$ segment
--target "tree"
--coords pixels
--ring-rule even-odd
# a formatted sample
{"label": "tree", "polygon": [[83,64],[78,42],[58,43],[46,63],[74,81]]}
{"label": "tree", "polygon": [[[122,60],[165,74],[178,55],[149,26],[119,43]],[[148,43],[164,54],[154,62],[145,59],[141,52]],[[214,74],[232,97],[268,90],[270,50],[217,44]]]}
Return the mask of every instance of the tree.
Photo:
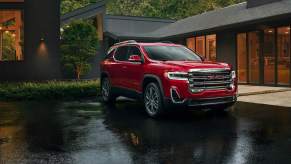
{"label": "tree", "polygon": [[70,12],[79,8],[81,8],[92,3],[95,3],[99,0],[61,0],[61,13],[64,14],[68,12]]}
{"label": "tree", "polygon": [[89,64],[89,59],[90,59],[95,56],[97,51],[98,45],[98,41],[96,29],[94,26],[89,23],[85,21],[79,20],[80,21],[75,21],[73,22],[69,25],[65,27],[64,28],[62,32],[62,41],[61,48],[62,60],[63,66],[68,70],[72,70],[70,71],[74,72],[76,79],[80,79],[81,75],[83,75],[88,72],[91,68],[91,64]]}
{"label": "tree", "polygon": [[[180,19],[202,13],[211,10],[220,8],[245,1],[246,0],[108,0],[107,7],[107,14],[118,15],[141,16],[157,17],[166,18]],[[84,6],[89,5],[88,4],[97,2],[99,0],[62,0],[62,14]]]}

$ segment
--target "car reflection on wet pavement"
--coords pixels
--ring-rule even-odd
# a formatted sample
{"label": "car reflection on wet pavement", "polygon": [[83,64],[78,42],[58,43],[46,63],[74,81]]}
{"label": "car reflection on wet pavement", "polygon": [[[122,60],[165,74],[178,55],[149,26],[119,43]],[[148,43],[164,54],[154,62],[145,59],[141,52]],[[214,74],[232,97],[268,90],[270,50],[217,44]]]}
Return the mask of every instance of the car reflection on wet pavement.
{"label": "car reflection on wet pavement", "polygon": [[155,120],[148,118],[143,111],[141,104],[134,102],[120,102],[114,107],[110,107],[99,104],[57,103],[0,103],[0,162],[9,163],[104,163],[112,164],[133,163],[177,163],[181,164],[194,163],[228,163],[232,164],[247,163],[291,163],[291,109],[244,103],[238,103],[227,116],[212,112],[208,113],[202,112],[177,112],[169,114],[161,119]]}

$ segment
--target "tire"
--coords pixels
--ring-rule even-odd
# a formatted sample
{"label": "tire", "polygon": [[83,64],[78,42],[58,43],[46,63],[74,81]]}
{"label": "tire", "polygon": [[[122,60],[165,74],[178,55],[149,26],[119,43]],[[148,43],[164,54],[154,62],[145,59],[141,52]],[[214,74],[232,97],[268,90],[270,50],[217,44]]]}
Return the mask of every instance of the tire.
{"label": "tire", "polygon": [[149,83],[145,88],[143,95],[143,101],[145,110],[148,115],[153,118],[156,118],[162,115],[164,112],[163,98],[161,92],[160,88],[159,87],[156,83]]}
{"label": "tire", "polygon": [[109,104],[113,104],[115,102],[116,98],[116,96],[114,96],[109,78],[106,77],[102,79],[101,82],[101,89],[102,99],[104,103]]}

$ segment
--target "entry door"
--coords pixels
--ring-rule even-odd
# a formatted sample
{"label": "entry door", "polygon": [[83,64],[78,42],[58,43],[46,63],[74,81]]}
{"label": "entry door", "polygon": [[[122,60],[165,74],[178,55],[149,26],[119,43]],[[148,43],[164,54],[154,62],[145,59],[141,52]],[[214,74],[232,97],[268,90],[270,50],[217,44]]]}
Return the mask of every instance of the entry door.
{"label": "entry door", "polygon": [[248,35],[248,56],[249,62],[248,60],[249,70],[249,83],[255,84],[259,84],[260,82],[260,77],[261,73],[260,68],[261,67],[260,63],[260,33],[259,31],[255,31],[253,32],[249,32]]}
{"label": "entry door", "polygon": [[264,84],[268,84],[272,85],[275,84],[275,76],[276,60],[275,55],[276,57],[275,46],[275,36],[276,30],[273,28],[269,28],[264,30],[264,38],[263,55],[264,55],[263,59],[264,71]]}

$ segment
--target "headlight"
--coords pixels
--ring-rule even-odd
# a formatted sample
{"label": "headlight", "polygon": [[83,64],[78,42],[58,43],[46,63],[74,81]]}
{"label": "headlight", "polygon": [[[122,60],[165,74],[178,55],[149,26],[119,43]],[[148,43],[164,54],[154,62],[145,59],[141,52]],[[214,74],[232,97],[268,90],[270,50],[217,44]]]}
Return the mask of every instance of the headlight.
{"label": "headlight", "polygon": [[232,71],[231,74],[232,79],[235,79],[236,77],[236,72],[234,71]]}
{"label": "headlight", "polygon": [[186,72],[168,72],[164,74],[166,75],[166,77],[171,80],[188,80],[188,73]]}

